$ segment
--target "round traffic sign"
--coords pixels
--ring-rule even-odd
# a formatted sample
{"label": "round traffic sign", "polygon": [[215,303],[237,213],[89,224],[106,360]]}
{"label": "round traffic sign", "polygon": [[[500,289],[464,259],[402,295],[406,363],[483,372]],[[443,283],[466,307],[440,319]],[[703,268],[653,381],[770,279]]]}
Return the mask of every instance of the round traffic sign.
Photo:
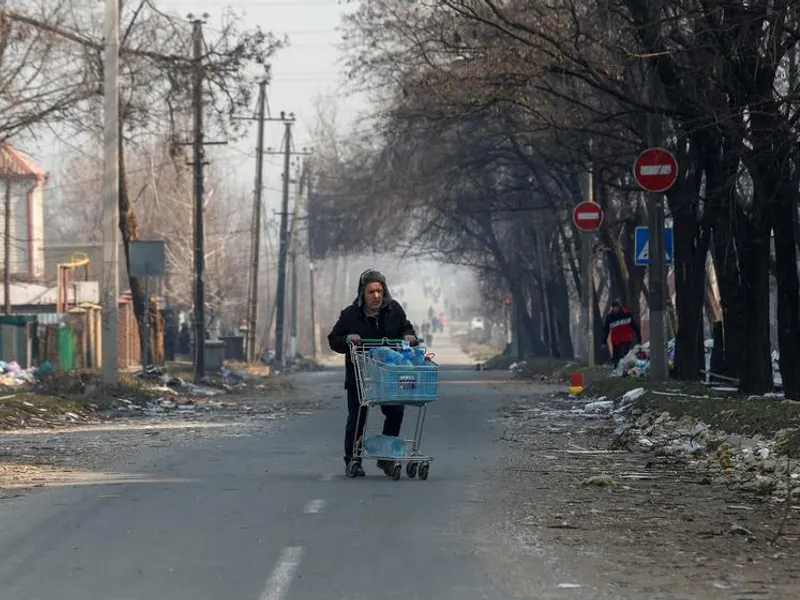
{"label": "round traffic sign", "polygon": [[602,208],[599,204],[589,201],[582,201],[573,209],[573,222],[578,229],[584,232],[594,232],[598,230],[602,224],[604,219],[604,212]]}
{"label": "round traffic sign", "polygon": [[678,164],[674,155],[664,148],[654,147],[642,152],[637,158],[634,164],[634,177],[641,188],[650,192],[663,192],[669,189],[676,182],[678,175]]}

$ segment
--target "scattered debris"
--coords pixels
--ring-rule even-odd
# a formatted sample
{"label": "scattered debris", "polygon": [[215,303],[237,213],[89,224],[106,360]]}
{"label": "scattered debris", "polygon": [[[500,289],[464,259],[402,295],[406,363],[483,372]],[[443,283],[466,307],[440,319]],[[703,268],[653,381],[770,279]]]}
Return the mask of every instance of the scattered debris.
{"label": "scattered debris", "polygon": [[583,410],[587,413],[597,414],[601,414],[610,413],[614,406],[614,402],[607,399],[604,397],[586,404]]}
{"label": "scattered debris", "polygon": [[[614,597],[684,597],[726,600],[733,597],[728,590],[737,589],[736,598],[795,599],[800,572],[788,566],[800,537],[800,508],[789,501],[796,488],[800,501],[800,477],[796,477],[797,452],[798,403],[769,399],[751,400],[710,394],[701,399],[691,397],[706,387],[670,382],[666,387],[648,382],[638,389],[628,391],[632,383],[602,379],[598,386],[614,404],[610,412],[597,413],[591,398],[570,396],[533,383],[527,398],[513,398],[504,408],[504,438],[509,441],[505,468],[496,471],[487,485],[505,492],[495,506],[477,505],[478,514],[497,514],[486,530],[506,543],[521,547],[558,565],[551,588],[572,580],[564,575],[580,573],[588,580],[606,582]],[[617,483],[601,489],[588,481],[601,481],[602,473]],[[791,449],[793,459],[779,454],[779,448]],[[744,419],[750,406],[755,409],[752,420]],[[662,392],[673,396],[652,393],[651,386]],[[791,490],[778,483],[790,481]],[[775,433],[778,424],[786,433]]]}
{"label": "scattered debris", "polygon": [[[611,371],[609,377],[648,377],[650,373],[650,362],[649,341],[635,346],[621,359],[616,368]],[[711,337],[704,341],[706,383],[711,384],[714,380],[718,383],[721,381],[730,384],[738,384],[738,380],[711,372],[711,356],[713,352],[714,341]],[[779,390],[783,387],[779,364],[779,353],[776,349],[771,354],[771,359],[774,387]],[[675,338],[668,341],[668,363],[670,370],[674,362],[675,352]],[[737,391],[736,387],[729,385],[718,388],[722,390]]]}
{"label": "scattered debris", "polygon": [[607,487],[612,486],[616,483],[610,475],[604,474],[602,475],[597,475],[591,476],[585,479],[581,483],[581,485],[588,486]]}

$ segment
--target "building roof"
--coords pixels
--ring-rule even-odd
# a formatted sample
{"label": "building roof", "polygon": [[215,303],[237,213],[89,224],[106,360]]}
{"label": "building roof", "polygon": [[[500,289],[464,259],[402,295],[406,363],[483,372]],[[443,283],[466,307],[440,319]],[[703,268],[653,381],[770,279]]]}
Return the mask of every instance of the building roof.
{"label": "building roof", "polygon": [[[10,297],[12,306],[49,305],[55,305],[57,301],[57,287],[35,283],[12,282],[10,286]],[[69,304],[74,304],[89,302],[98,303],[100,300],[99,281],[75,281],[70,283],[67,291]],[[0,305],[4,304],[5,300],[3,287],[0,285]]]}
{"label": "building roof", "polygon": [[46,177],[45,173],[30,156],[12,146],[6,142],[0,142],[0,177],[10,175],[35,178],[40,179]]}

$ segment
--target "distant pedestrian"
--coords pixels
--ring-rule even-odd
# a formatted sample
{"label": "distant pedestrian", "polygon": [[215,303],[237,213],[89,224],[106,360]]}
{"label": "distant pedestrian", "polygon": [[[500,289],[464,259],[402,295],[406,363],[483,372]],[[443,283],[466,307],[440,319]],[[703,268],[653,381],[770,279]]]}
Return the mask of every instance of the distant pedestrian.
{"label": "distant pedestrian", "polygon": [[606,347],[606,342],[611,336],[612,359],[615,369],[621,360],[630,352],[634,339],[641,344],[641,335],[639,327],[629,310],[623,306],[619,299],[614,299],[611,304],[611,309],[605,320],[604,326],[603,347]]}

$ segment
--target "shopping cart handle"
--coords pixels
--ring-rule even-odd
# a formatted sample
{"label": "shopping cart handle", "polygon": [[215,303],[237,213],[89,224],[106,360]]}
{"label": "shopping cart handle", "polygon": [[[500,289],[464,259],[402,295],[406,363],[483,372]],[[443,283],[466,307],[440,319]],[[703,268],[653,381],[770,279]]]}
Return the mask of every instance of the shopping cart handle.
{"label": "shopping cart handle", "polygon": [[[404,339],[384,338],[363,338],[359,340],[358,344],[376,344],[401,345],[408,342]],[[410,344],[413,345],[419,344],[423,341],[420,337]],[[351,345],[356,345],[352,340],[348,339],[348,343]]]}

